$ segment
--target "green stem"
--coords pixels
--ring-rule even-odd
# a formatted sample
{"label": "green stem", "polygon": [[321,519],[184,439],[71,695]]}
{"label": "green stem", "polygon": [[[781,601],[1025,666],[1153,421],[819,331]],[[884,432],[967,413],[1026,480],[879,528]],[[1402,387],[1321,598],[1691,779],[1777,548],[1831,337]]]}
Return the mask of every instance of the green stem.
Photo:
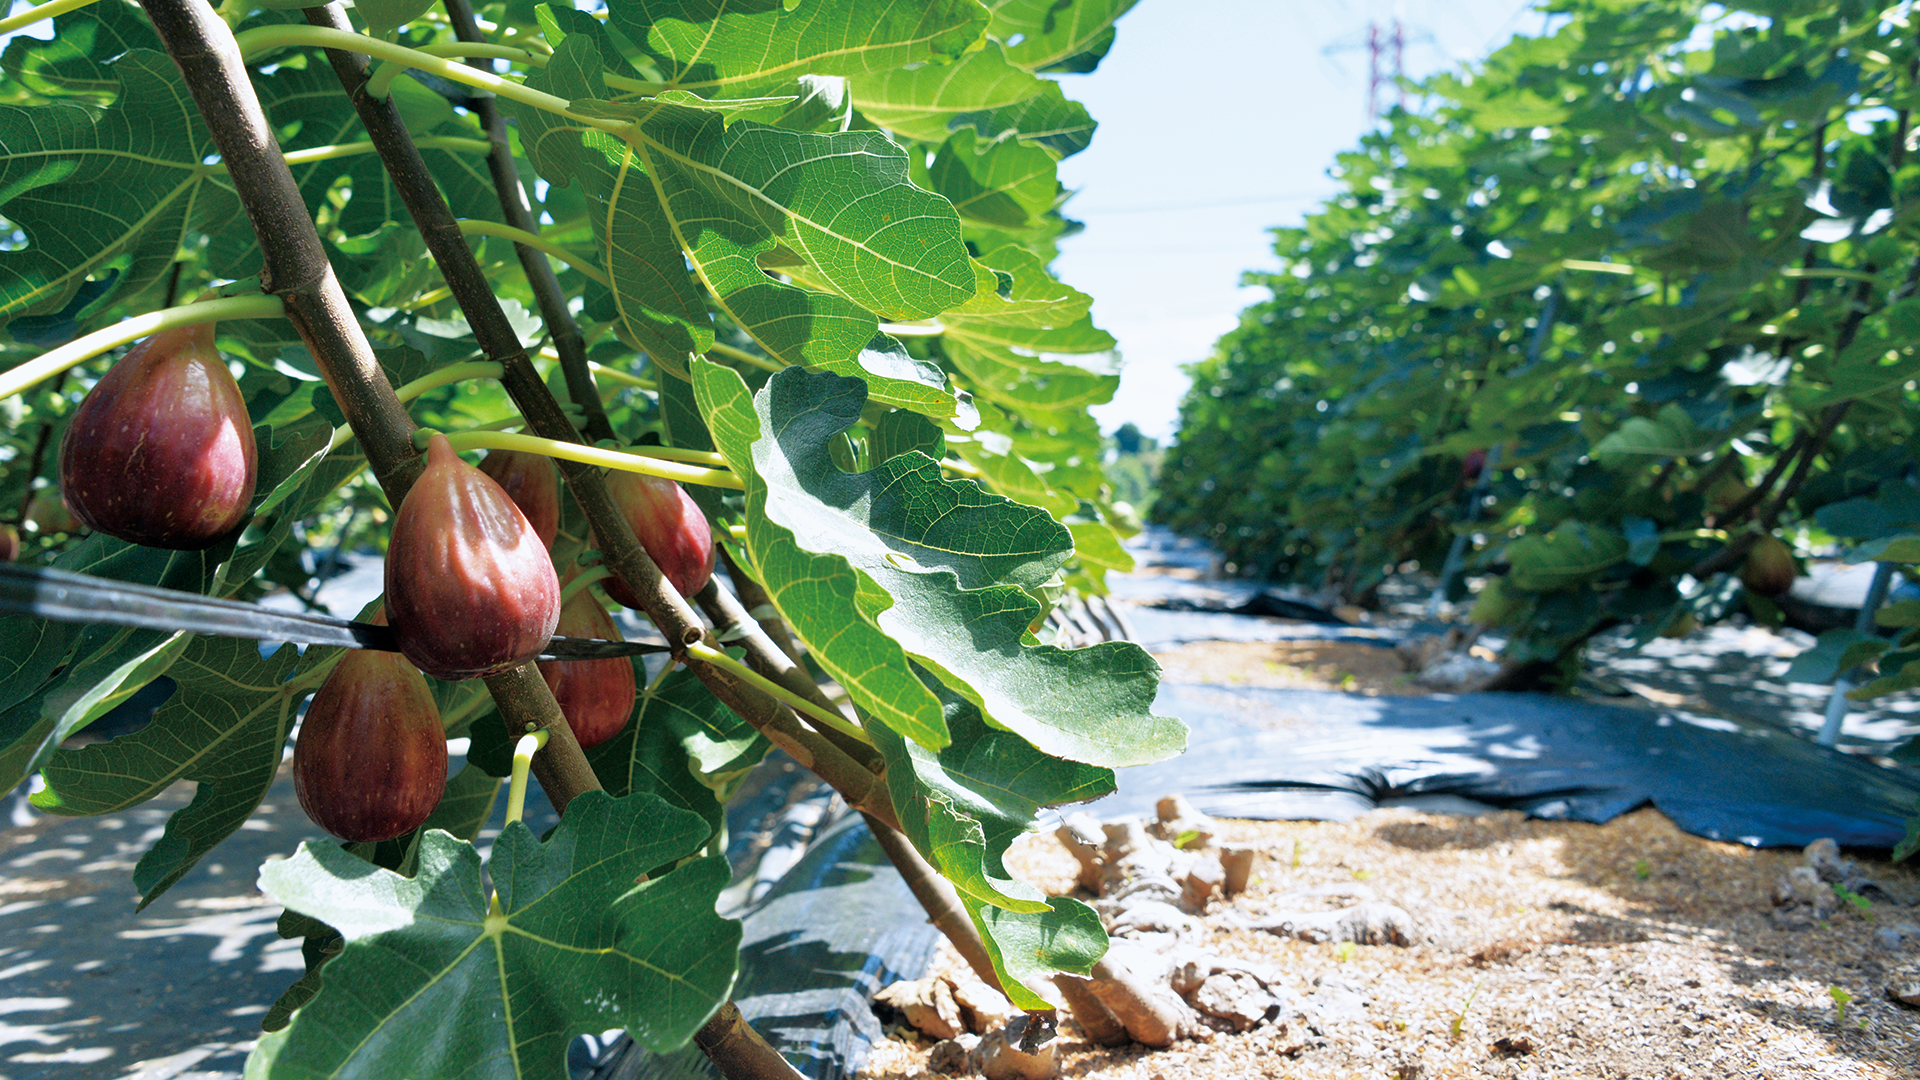
{"label": "green stem", "polygon": [[[287,152],[283,155],[289,167],[361,154],[377,152],[371,141],[360,141]],[[484,154],[490,150],[490,144],[484,140],[448,136],[422,137],[416,141],[424,149],[437,149]],[[224,173],[224,164],[211,167]]]}
{"label": "green stem", "polygon": [[400,310],[408,312],[418,311],[438,303],[453,296],[451,288],[446,286],[442,286],[416,296],[404,304],[399,305]]}
{"label": "green stem", "polygon": [[255,27],[236,36],[244,56],[249,58],[274,49],[314,47],[361,53],[377,59],[388,60],[568,118],[573,121],[618,135],[625,131],[627,124],[572,113],[568,100],[528,88],[518,83],[418,50],[379,40],[363,34],[329,28],[286,24]]}
{"label": "green stem", "polygon": [[641,96],[655,96],[671,88],[671,84],[640,80],[608,72],[603,72],[603,81],[610,87]]}
{"label": "green stem", "polygon": [[823,708],[767,678],[723,652],[701,642],[687,646],[687,655],[724,669],[801,713],[845,735],[869,746],[873,745],[872,737],[862,729],[837,713]]}
{"label": "green stem", "polygon": [[1571,259],[1565,259],[1560,262],[1562,269],[1623,275],[1632,275],[1636,268],[1627,264]]}
{"label": "green stem", "polygon": [[539,235],[504,224],[480,219],[462,219],[457,222],[461,232],[465,236],[490,236],[506,239],[535,249],[564,263],[600,285],[612,287],[607,274],[588,262],[557,244]]}
{"label": "green stem", "polygon": [[946,333],[947,328],[936,320],[923,323],[881,323],[878,328],[880,332],[899,337],[926,336],[937,336]]}
{"label": "green stem", "polygon": [[0,374],[0,399],[4,399],[118,346],[176,327],[236,319],[262,319],[284,317],[284,304],[278,296],[256,295],[189,304],[133,317],[78,339]]}
{"label": "green stem", "polygon": [[[517,741],[512,759],[509,792],[504,822],[507,826],[523,820],[528,778],[533,757],[546,743],[549,733],[545,728],[522,735]],[[501,916],[502,910],[496,886],[489,894],[489,915],[495,917]]]}
{"label": "green stem", "polygon": [[1813,279],[1817,278],[1854,280],[1871,283],[1877,281],[1877,275],[1866,271],[1843,268],[1805,268],[1788,266],[1780,270],[1781,276],[1792,279]]}
{"label": "green stem", "polygon": [[563,607],[568,603],[581,591],[593,584],[612,577],[611,572],[602,565],[596,565],[583,570],[564,586],[561,596],[561,602]]}
{"label": "green stem", "polygon": [[[419,52],[439,57],[501,59],[544,68],[548,58],[521,48],[486,43],[444,42],[416,47]],[[411,65],[389,60],[377,67],[367,81],[366,93],[375,100],[383,100],[388,96],[393,80]]]}
{"label": "green stem", "polygon": [[737,360],[758,368],[772,372],[778,372],[785,366],[770,358],[758,355],[721,343],[716,343],[707,351]]}
{"label": "green stem", "polygon": [[505,825],[521,821],[524,815],[528,778],[532,760],[536,752],[545,745],[549,732],[543,729],[524,735],[517,741],[513,757],[509,791],[505,817]]}
{"label": "green stem", "polygon": [[400,387],[395,393],[402,402],[410,401],[434,389],[471,379],[500,379],[504,368],[499,362],[485,361],[470,361],[446,366]]}
{"label": "green stem", "polygon": [[[408,402],[434,389],[471,379],[499,379],[503,370],[501,363],[486,361],[471,361],[447,366],[406,384],[395,392],[401,402]],[[355,436],[351,427],[344,425],[336,429],[330,443],[329,452],[338,449]]]}
{"label": "green stem", "polygon": [[687,448],[647,445],[636,445],[622,448],[622,452],[665,461],[673,461],[704,465],[716,468],[728,468],[728,464],[724,456],[716,452],[695,450]]}
{"label": "green stem", "polygon": [[600,467],[650,475],[685,483],[743,491],[745,484],[731,472],[654,459],[630,452],[607,450],[528,435],[497,432],[466,431],[448,434],[449,440],[455,450],[488,449],[505,449],[554,457]]}
{"label": "green stem", "polygon": [[41,4],[18,14],[0,20],[0,35],[10,34],[36,22],[53,18],[89,5],[95,0],[52,0],[52,2]]}
{"label": "green stem", "polygon": [[[603,378],[637,388],[647,390],[657,390],[657,385],[653,380],[638,376],[594,362],[590,362],[590,367],[597,378]],[[558,359],[557,352],[552,358]],[[542,357],[548,354],[543,351]]]}

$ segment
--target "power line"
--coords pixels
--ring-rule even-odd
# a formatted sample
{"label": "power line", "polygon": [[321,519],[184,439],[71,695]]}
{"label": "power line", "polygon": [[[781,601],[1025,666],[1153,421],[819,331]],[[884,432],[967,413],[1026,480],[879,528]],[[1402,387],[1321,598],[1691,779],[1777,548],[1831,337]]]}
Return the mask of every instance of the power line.
{"label": "power line", "polygon": [[1241,197],[1193,202],[1127,205],[1110,207],[1100,206],[1075,207],[1070,204],[1063,211],[1070,217],[1080,214],[1112,214],[1168,212],[1302,201],[1323,197],[1332,193],[1332,189],[1268,195]]}

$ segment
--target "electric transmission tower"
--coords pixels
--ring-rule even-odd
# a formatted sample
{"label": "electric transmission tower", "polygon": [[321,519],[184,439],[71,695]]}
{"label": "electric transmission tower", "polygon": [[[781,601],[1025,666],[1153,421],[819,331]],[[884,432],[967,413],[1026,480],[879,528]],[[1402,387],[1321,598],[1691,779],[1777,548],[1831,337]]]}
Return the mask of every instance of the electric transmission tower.
{"label": "electric transmission tower", "polygon": [[1399,106],[1406,107],[1406,95],[1403,83],[1405,72],[1405,52],[1408,45],[1431,44],[1437,42],[1431,32],[1419,27],[1411,28],[1396,14],[1390,21],[1370,21],[1364,30],[1332,42],[1321,50],[1324,57],[1365,48],[1369,55],[1367,114],[1369,121],[1378,118],[1384,111],[1384,92],[1390,87],[1397,92]]}

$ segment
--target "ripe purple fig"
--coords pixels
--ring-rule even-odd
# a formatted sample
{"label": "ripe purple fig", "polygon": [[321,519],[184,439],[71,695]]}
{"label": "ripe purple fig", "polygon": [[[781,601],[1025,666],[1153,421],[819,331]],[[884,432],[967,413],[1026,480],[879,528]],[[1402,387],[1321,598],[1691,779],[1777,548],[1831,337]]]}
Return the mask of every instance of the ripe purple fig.
{"label": "ripe purple fig", "polygon": [[0,562],[12,562],[17,560],[20,554],[21,546],[18,530],[12,525],[0,526]]}
{"label": "ripe purple fig", "polygon": [[491,450],[481,464],[481,470],[505,490],[529,521],[545,547],[550,550],[558,532],[560,513],[560,495],[557,473],[552,460],[542,455],[506,450]]}
{"label": "ripe purple fig", "polygon": [[[580,745],[586,749],[610,739],[627,725],[638,694],[632,662],[623,656],[590,660],[541,662],[538,666]],[[561,636],[618,641],[623,640],[613,620],[589,590],[582,589],[563,607],[557,631]]]}
{"label": "ripe purple fig", "polygon": [[427,466],[409,491],[393,521],[385,568],[386,607],[403,653],[424,672],[440,679],[457,680],[494,674],[535,658],[553,635],[560,609],[558,580],[544,544],[509,495],[490,477],[459,459],[444,435],[434,434],[429,445]]}
{"label": "ripe purple fig", "polygon": [[[647,553],[681,596],[690,598],[706,586],[714,566],[715,554],[709,525],[702,511],[676,482],[650,475],[616,470],[606,477],[607,489]],[[608,596],[631,610],[643,607],[636,596],[617,578],[604,582]]]}
{"label": "ripe purple fig", "polygon": [[375,651],[348,651],[318,691],[308,709],[293,753],[293,776],[298,800],[309,818],[335,836],[353,842],[374,842],[402,835],[419,827],[437,805],[445,786],[449,762],[443,726],[428,683],[416,667],[398,654]]}
{"label": "ripe purple fig", "polygon": [[1779,596],[1789,591],[1798,573],[1791,550],[1785,542],[1774,536],[1767,535],[1761,537],[1749,550],[1740,573],[1741,580],[1747,589],[1765,596]]}
{"label": "ripe purple fig", "polygon": [[76,410],[61,445],[59,471],[67,505],[84,525],[135,544],[186,551],[207,548],[244,522],[256,483],[256,448],[244,397],[214,345],[212,323],[165,330],[138,343],[99,380]]}

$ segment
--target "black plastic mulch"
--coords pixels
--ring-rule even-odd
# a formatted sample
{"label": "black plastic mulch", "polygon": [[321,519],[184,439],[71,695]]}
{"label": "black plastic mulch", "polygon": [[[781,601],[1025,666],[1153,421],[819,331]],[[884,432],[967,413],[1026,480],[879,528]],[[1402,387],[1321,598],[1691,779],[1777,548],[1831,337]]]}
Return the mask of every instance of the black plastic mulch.
{"label": "black plastic mulch", "polygon": [[1488,694],[1375,697],[1316,691],[1164,684],[1154,711],[1179,716],[1193,728],[1187,753],[1170,761],[1120,772],[1119,792],[1090,807],[1098,816],[1152,815],[1155,799],[1183,791],[1204,811],[1224,817],[1343,820],[1380,805],[1445,794],[1552,819],[1602,822],[1649,803],[1694,835],[1757,846],[1799,846],[1827,836],[1850,848],[1884,852],[1902,840],[1906,820],[1920,812],[1920,782],[1910,770],[1888,768],[1821,746],[1779,725],[1533,694]]}

